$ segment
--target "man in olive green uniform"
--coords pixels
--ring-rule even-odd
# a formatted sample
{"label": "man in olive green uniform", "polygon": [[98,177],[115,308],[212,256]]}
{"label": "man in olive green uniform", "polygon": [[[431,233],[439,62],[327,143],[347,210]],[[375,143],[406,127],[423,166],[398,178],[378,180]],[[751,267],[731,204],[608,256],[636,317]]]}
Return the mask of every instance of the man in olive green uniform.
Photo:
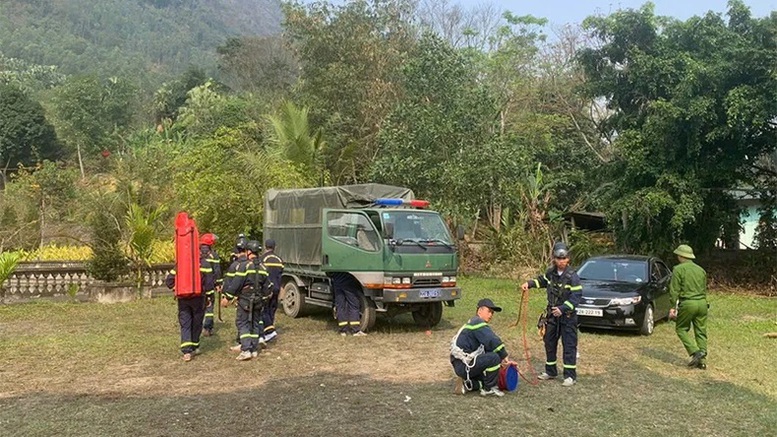
{"label": "man in olive green uniform", "polygon": [[[707,286],[707,280],[706,271],[692,261],[695,257],[692,248],[687,245],[680,245],[673,253],[678,256],[679,264],[674,267],[669,289],[671,302],[677,306],[670,310],[670,319],[676,318],[676,332],[691,358],[688,367],[706,368],[705,358],[707,354],[707,335],[706,330],[708,307],[706,298]],[[695,341],[688,333],[693,326]]]}

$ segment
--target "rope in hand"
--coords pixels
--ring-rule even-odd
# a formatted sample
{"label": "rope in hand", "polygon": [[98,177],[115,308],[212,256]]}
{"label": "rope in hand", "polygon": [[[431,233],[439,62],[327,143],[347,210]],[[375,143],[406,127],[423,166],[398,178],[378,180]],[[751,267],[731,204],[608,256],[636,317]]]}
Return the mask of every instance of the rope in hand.
{"label": "rope in hand", "polygon": [[528,296],[528,291],[521,290],[521,297],[519,306],[518,317],[515,322],[508,326],[511,328],[516,327],[520,322],[522,325],[522,340],[524,351],[524,355],[532,377],[531,380],[526,377],[525,373],[518,369],[518,373],[525,381],[531,385],[538,385],[539,381],[537,374],[531,362],[531,355],[528,342],[527,335]]}

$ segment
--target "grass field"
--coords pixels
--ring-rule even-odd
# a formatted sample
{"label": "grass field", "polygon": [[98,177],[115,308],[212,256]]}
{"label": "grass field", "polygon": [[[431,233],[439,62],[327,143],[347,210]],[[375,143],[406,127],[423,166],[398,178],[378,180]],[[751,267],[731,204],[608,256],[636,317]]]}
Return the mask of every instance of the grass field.
{"label": "grass field", "polygon": [[[649,436],[701,435],[726,436],[777,436],[777,339],[763,338],[762,333],[777,331],[777,299],[737,295],[711,295],[708,371],[687,369],[687,358],[671,323],[660,323],[651,337],[604,331],[583,331],[580,336],[579,382],[573,388],[563,388],[557,380],[534,386],[522,381],[518,390],[502,398],[452,395],[453,379],[448,359],[449,340],[461,324],[474,313],[474,302],[488,296],[506,309],[492,323],[525,372],[528,368],[522,352],[521,329],[507,327],[516,319],[519,296],[513,282],[472,278],[460,281],[465,297],[453,308],[445,308],[443,322],[428,335],[414,326],[408,314],[390,321],[380,318],[375,332],[366,338],[340,337],[326,313],[295,320],[279,315],[280,340],[251,362],[237,362],[228,348],[235,333],[233,308],[225,313],[226,324],[217,324],[218,335],[203,339],[203,354],[190,363],[180,361],[176,306],[172,298],[158,298],[117,305],[36,303],[0,307],[0,436],[95,435],[172,436],[181,435],[312,435],[319,436],[482,435]],[[528,332],[534,368],[540,372],[545,355],[535,328]],[[530,327],[543,305],[544,293],[534,291],[530,303]]]}

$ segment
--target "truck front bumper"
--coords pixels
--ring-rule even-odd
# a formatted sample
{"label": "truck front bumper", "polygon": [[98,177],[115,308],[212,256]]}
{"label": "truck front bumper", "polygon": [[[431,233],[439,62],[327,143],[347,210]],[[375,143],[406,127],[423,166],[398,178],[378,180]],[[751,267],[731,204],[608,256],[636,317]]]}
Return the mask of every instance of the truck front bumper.
{"label": "truck front bumper", "polygon": [[396,303],[417,303],[443,301],[451,301],[461,298],[461,289],[458,287],[445,287],[443,288],[429,288],[407,289],[383,289],[383,302],[387,303],[391,302]]}

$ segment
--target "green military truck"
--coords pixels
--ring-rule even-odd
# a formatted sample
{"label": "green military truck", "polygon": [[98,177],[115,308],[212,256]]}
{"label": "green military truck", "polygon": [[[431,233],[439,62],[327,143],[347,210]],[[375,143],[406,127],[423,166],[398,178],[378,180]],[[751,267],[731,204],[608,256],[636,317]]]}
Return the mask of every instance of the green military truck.
{"label": "green military truck", "polygon": [[292,317],[301,317],[316,307],[332,308],[334,299],[330,275],[337,272],[350,274],[362,284],[361,305],[361,330],[373,328],[378,312],[390,317],[410,311],[418,326],[432,327],[440,322],[444,304],[451,306],[462,296],[456,281],[458,262],[455,243],[439,213],[425,209],[429,202],[414,199],[411,189],[377,184],[363,184],[306,189],[269,190],[265,197],[264,237],[276,240],[276,251],[285,261],[281,298],[281,303],[285,313]]}

